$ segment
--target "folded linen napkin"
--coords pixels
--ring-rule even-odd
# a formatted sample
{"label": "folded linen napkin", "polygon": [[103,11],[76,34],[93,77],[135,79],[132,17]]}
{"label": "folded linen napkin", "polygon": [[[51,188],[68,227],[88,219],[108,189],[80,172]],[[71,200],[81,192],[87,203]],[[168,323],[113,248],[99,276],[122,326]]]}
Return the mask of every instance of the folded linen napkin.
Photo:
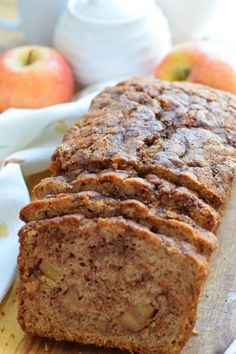
{"label": "folded linen napkin", "polygon": [[[13,152],[17,151],[22,148],[31,144],[37,143],[44,144],[52,141],[51,133],[53,133],[55,139],[55,133],[60,133],[60,129],[57,129],[57,123],[66,121],[70,126],[82,114],[87,110],[90,103],[95,94],[91,94],[79,100],[74,102],[52,106],[47,108],[35,110],[27,110],[11,109],[0,115],[0,159],[4,158]],[[54,122],[54,131],[51,130]],[[49,137],[49,139],[45,139],[45,135]]]}
{"label": "folded linen napkin", "polygon": [[37,110],[28,110],[12,109],[0,114],[0,203],[0,302],[2,301],[14,279],[17,261],[18,249],[18,238],[17,233],[22,224],[19,219],[18,214],[23,205],[29,203],[29,194],[23,177],[46,170],[49,166],[51,154],[62,139],[64,133],[83,113],[87,111],[91,101],[95,94],[94,93],[74,102],[54,106]]}
{"label": "folded linen napkin", "polygon": [[18,215],[19,211],[25,204],[29,202],[29,195],[23,179],[20,167],[18,164],[9,164],[1,170],[0,175],[0,303],[8,290],[14,278],[16,267],[16,260],[18,253],[17,233],[22,224],[19,219]]}

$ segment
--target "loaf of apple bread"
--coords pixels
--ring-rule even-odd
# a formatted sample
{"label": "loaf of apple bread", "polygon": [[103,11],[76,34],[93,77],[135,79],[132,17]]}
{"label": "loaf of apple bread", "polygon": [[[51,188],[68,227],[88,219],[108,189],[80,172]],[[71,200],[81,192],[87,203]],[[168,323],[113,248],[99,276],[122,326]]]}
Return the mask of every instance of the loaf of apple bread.
{"label": "loaf of apple bread", "polygon": [[122,82],[114,87],[106,89],[93,100],[89,111],[70,129],[53,155],[51,167],[54,176],[41,181],[35,188],[36,200],[21,210],[20,217],[27,224],[19,231],[20,245],[20,254],[18,259],[20,279],[18,320],[23,330],[29,333],[52,338],[123,349],[144,354],[170,354],[179,353],[189,337],[195,322],[197,305],[208,271],[208,262],[213,251],[217,246],[216,230],[223,216],[225,206],[231,190],[236,172],[236,98],[229,94],[202,86],[179,83],[170,83],[141,78]]}

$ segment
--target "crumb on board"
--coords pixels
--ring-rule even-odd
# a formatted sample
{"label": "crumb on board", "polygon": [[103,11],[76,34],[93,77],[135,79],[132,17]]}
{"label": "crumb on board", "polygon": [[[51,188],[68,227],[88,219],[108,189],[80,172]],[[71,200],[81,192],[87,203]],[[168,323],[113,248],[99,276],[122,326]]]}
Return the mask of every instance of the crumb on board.
{"label": "crumb on board", "polygon": [[47,353],[49,350],[49,348],[47,343],[45,343],[44,345],[44,349]]}
{"label": "crumb on board", "polygon": [[192,330],[192,335],[194,336],[198,336],[199,335],[199,331],[198,331],[195,329]]}
{"label": "crumb on board", "polygon": [[70,126],[67,126],[64,120],[60,120],[57,122],[56,123],[54,127],[54,130],[59,133],[65,134],[68,131],[69,127]]}

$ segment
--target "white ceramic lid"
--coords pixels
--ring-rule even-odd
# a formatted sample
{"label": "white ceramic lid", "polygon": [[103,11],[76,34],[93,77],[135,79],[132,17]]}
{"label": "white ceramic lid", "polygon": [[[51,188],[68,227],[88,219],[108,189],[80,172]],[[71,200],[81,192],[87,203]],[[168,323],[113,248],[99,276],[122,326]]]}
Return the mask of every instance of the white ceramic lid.
{"label": "white ceramic lid", "polygon": [[112,24],[128,22],[139,18],[145,15],[149,8],[155,4],[154,0],[71,0],[69,4],[69,8],[71,12],[75,16],[82,20],[95,22],[97,23]]}

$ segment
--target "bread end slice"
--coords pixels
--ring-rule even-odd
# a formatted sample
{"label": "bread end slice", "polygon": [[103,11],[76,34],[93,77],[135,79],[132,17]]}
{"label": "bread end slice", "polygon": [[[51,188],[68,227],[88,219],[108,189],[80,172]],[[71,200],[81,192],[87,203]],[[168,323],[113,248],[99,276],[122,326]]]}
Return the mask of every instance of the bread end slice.
{"label": "bread end slice", "polygon": [[148,230],[122,218],[101,218],[90,220],[78,214],[30,223],[20,231],[20,241],[21,245],[19,259],[20,280],[19,307],[18,319],[23,329],[28,333],[58,339],[118,348],[145,354],[167,354],[178,353],[190,335],[195,321],[197,305],[203,284],[207,274],[207,263],[204,258],[192,251],[192,246],[153,233]]}

